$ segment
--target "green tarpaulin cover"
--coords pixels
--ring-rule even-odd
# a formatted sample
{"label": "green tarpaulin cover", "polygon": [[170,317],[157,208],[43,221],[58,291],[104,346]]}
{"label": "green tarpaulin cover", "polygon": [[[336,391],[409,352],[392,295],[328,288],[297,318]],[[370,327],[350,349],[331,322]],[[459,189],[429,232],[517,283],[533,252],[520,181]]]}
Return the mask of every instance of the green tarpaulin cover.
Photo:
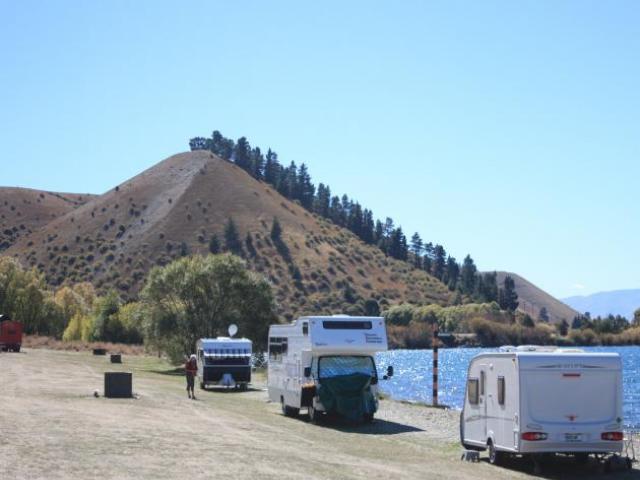
{"label": "green tarpaulin cover", "polygon": [[320,399],[327,412],[334,412],[339,414],[350,420],[357,422],[362,420],[365,414],[371,414],[375,413],[376,406],[374,397],[370,389],[371,375],[367,375],[360,373],[355,373],[351,374],[335,376],[321,379],[318,393]]}

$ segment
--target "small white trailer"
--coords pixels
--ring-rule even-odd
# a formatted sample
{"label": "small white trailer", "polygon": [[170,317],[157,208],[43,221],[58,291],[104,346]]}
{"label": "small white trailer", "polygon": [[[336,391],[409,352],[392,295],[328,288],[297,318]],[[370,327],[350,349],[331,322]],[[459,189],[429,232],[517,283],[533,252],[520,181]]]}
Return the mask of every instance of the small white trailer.
{"label": "small white trailer", "polygon": [[[375,352],[387,350],[387,338],[384,319],[380,317],[354,317],[343,315],[330,316],[314,316],[302,317],[287,325],[271,325],[269,331],[268,392],[270,401],[280,403],[283,413],[288,416],[297,415],[301,408],[306,408],[312,422],[317,422],[325,412],[336,413],[356,421],[372,421],[378,406],[378,384],[379,378],[374,359]],[[393,375],[393,368],[389,367],[384,379]]]}
{"label": "small white trailer", "polygon": [[219,386],[246,389],[251,380],[251,369],[252,343],[249,339],[243,338],[218,337],[209,339],[204,338],[197,341],[197,375],[201,390],[210,386]]}
{"label": "small white trailer", "polygon": [[508,455],[559,453],[575,455],[578,459],[585,460],[589,454],[621,453],[623,447],[622,368],[620,355],[613,353],[589,353],[576,349],[561,349],[531,346],[503,347],[500,352],[479,354],[471,360],[468,370],[465,399],[460,422],[461,442],[466,449],[489,450],[490,463],[498,463]]}

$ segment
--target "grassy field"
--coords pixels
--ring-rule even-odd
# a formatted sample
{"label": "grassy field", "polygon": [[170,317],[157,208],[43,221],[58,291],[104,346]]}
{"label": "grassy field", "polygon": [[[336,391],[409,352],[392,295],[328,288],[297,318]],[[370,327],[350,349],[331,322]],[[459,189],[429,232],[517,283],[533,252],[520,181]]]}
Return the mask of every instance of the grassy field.
{"label": "grassy field", "polygon": [[[187,400],[183,377],[162,360],[147,356],[124,357],[124,365],[110,365],[106,357],[95,357],[87,353],[28,349],[19,354],[0,354],[0,469],[3,478],[35,479],[216,478],[333,478],[360,479],[419,478],[485,479],[530,478],[529,462],[517,460],[505,468],[492,467],[484,459],[478,464],[460,462],[460,446],[456,443],[457,413],[384,400],[374,424],[366,426],[312,425],[303,418],[293,419],[282,416],[278,406],[267,402],[263,375],[256,375],[255,388],[247,392],[197,391],[198,401]],[[123,400],[102,398],[103,371],[125,370],[133,372],[135,398]],[[578,467],[568,459],[559,459],[545,467],[546,478],[603,478],[595,465]],[[637,470],[613,475],[614,478],[640,478]],[[97,389],[100,399],[92,395]]]}

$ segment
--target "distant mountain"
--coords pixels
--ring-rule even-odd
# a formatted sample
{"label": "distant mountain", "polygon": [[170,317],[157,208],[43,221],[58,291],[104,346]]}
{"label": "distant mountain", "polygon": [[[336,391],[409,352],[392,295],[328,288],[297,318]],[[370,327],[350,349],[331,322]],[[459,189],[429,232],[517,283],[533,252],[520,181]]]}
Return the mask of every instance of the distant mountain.
{"label": "distant mountain", "polygon": [[511,276],[514,280],[516,292],[519,298],[519,310],[537,320],[541,309],[545,307],[548,313],[550,322],[557,323],[564,319],[571,323],[574,317],[578,315],[578,311],[574,310],[568,305],[557,299],[522,277],[514,273],[506,272],[497,272],[497,279],[499,287],[503,285],[504,279],[507,275]]}
{"label": "distant mountain", "polygon": [[640,289],[628,289],[626,290],[620,290],[604,292],[600,292],[585,296],[574,296],[562,299],[563,301],[577,310],[583,313],[589,312],[592,317],[601,316],[606,316],[610,314],[623,316],[630,320],[633,318],[634,311],[640,307]]}

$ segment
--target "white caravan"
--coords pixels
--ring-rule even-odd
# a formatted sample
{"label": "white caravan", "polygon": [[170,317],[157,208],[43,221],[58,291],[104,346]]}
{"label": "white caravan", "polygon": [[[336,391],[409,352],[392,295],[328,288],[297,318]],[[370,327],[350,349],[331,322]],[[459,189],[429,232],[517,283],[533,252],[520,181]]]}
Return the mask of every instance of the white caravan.
{"label": "white caravan", "polygon": [[[378,406],[378,382],[379,378],[374,359],[375,352],[387,351],[387,338],[384,319],[380,317],[352,317],[344,315],[302,317],[289,324],[270,326],[269,333],[268,390],[270,400],[281,404],[283,413],[288,416],[297,415],[301,408],[307,408],[310,419],[315,422],[328,410],[339,413],[355,420],[371,421]],[[330,390],[336,395],[331,400],[330,409],[322,403],[321,396],[327,401]],[[389,367],[384,379],[393,375],[393,368]],[[350,389],[350,393],[340,392],[340,388]],[[344,382],[337,388],[336,382]],[[332,401],[341,396],[338,402]]]}
{"label": "white caravan", "polygon": [[200,339],[197,343],[197,374],[201,389],[205,389],[209,386],[216,385],[246,389],[251,380],[251,368],[252,342],[245,338],[218,337],[211,339]]}
{"label": "white caravan", "polygon": [[623,448],[622,391],[622,369],[620,355],[613,353],[587,353],[578,349],[560,349],[530,346],[503,347],[500,352],[479,354],[471,360],[468,370],[465,399],[460,424],[461,442],[466,449],[488,450],[491,463],[499,463],[506,454],[566,453],[585,460],[588,454],[620,453]]}

